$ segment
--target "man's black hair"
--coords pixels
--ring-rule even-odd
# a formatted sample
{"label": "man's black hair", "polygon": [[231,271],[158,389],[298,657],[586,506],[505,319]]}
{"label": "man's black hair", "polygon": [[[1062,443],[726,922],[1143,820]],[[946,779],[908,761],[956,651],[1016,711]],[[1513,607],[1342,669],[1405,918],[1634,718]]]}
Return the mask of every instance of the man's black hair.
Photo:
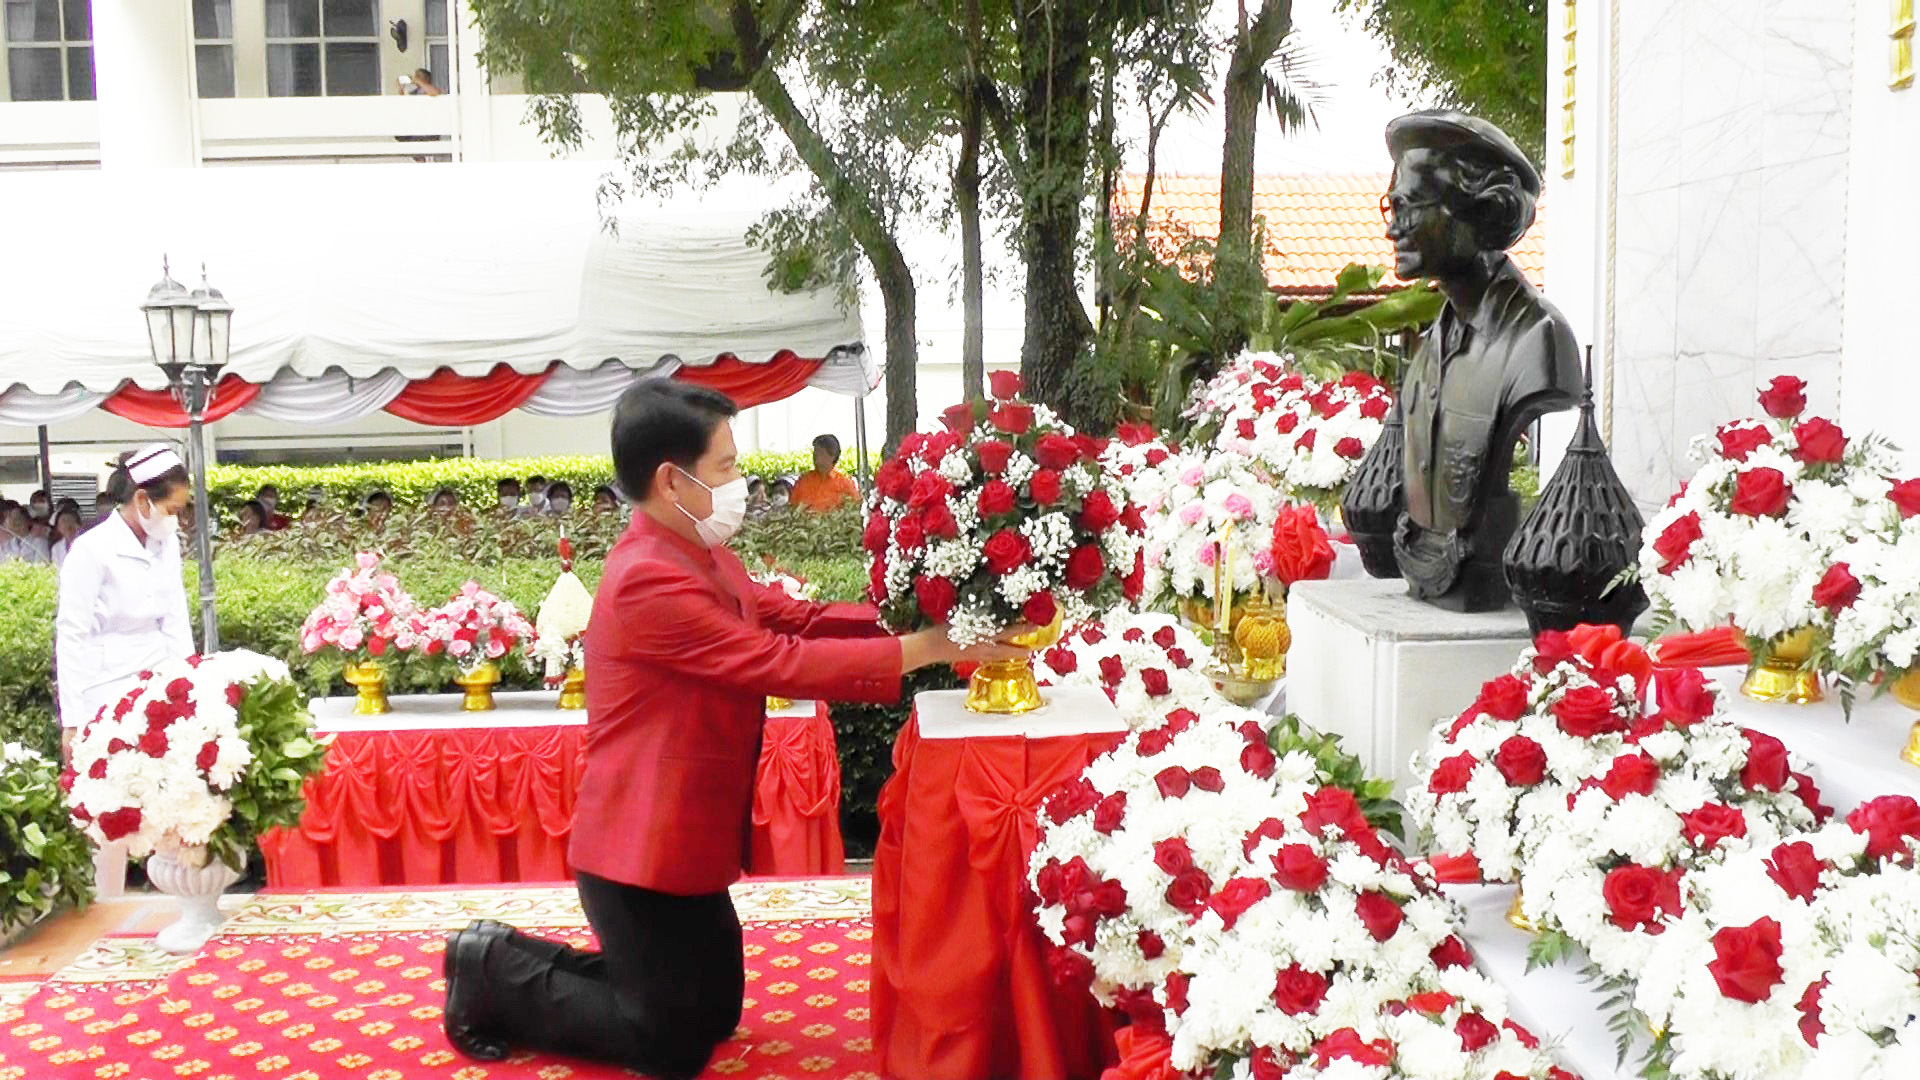
{"label": "man's black hair", "polygon": [[714,390],[669,379],[640,380],[623,393],[614,410],[611,439],[615,473],[621,487],[637,502],[649,496],[654,475],[662,463],[671,463],[690,471],[707,449],[718,426],[738,412],[733,400]]}

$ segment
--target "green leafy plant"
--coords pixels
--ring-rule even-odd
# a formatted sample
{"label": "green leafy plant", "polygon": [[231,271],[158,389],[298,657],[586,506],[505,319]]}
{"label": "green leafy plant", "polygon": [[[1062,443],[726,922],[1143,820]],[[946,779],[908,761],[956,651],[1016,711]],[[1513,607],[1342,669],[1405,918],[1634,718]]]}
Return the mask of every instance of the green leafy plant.
{"label": "green leafy plant", "polygon": [[71,820],[59,785],[56,761],[20,744],[8,743],[0,748],[0,934],[34,921],[61,906],[85,907],[92,898],[93,864],[91,844]]}
{"label": "green leafy plant", "polygon": [[261,834],[272,827],[297,825],[305,806],[303,786],[308,776],[322,769],[327,748],[313,738],[312,721],[306,699],[295,682],[263,675],[250,682],[237,710],[239,734],[252,750],[253,759],[228,794],[234,813],[227,825],[215,831],[207,844],[209,852],[235,870],[244,870],[249,852]]}
{"label": "green leafy plant", "polygon": [[1369,822],[1377,828],[1398,838],[1404,838],[1403,808],[1393,797],[1393,783],[1391,779],[1370,776],[1360,759],[1346,752],[1337,736],[1316,731],[1305,726],[1297,715],[1288,713],[1269,730],[1268,743],[1277,756],[1299,751],[1313,757],[1320,783],[1352,792]]}

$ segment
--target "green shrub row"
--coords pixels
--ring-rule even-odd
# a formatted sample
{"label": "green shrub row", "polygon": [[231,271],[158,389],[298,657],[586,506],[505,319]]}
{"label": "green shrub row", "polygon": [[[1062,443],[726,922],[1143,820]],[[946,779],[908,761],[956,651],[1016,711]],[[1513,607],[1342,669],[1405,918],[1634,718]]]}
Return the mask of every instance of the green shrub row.
{"label": "green shrub row", "polygon": [[[327,506],[353,506],[375,491],[387,491],[399,506],[423,506],[444,487],[458,492],[464,505],[477,508],[495,506],[498,480],[539,475],[571,485],[576,503],[585,504],[597,486],[614,484],[612,461],[607,454],[498,460],[463,458],[383,463],[316,466],[217,466],[209,469],[208,490],[216,505],[230,512],[268,483],[279,489],[283,512],[298,513],[310,491],[318,490]],[[745,454],[739,463],[744,474],[770,481],[782,477],[792,478],[812,467],[811,451]],[[842,468],[853,473],[858,456],[849,450],[842,455]]]}

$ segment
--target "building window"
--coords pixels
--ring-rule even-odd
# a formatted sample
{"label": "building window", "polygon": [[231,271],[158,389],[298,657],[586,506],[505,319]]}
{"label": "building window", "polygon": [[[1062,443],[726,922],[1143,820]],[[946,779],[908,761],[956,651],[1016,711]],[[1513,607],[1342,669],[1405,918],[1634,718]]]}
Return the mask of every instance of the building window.
{"label": "building window", "polygon": [[89,101],[95,99],[90,0],[3,0],[9,98],[13,101]]}
{"label": "building window", "polygon": [[235,96],[234,57],[232,22],[232,0],[193,0],[196,69],[198,96],[202,98],[230,98]]}
{"label": "building window", "polygon": [[434,85],[443,92],[454,92],[450,51],[449,0],[426,0],[425,12],[426,44],[428,60],[427,67]]}
{"label": "building window", "polygon": [[378,0],[266,0],[267,86],[269,96],[375,96],[381,92]]}

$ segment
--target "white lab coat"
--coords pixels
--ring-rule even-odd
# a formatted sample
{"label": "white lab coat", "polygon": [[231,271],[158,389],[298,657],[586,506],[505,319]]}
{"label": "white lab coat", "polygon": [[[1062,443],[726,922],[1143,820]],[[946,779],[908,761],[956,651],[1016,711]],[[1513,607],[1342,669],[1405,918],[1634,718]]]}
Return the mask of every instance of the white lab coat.
{"label": "white lab coat", "polygon": [[78,728],[129,690],[137,674],[167,660],[184,658],[195,652],[183,580],[178,536],[143,543],[117,512],[73,540],[60,570],[56,638],[58,697],[63,727]]}

